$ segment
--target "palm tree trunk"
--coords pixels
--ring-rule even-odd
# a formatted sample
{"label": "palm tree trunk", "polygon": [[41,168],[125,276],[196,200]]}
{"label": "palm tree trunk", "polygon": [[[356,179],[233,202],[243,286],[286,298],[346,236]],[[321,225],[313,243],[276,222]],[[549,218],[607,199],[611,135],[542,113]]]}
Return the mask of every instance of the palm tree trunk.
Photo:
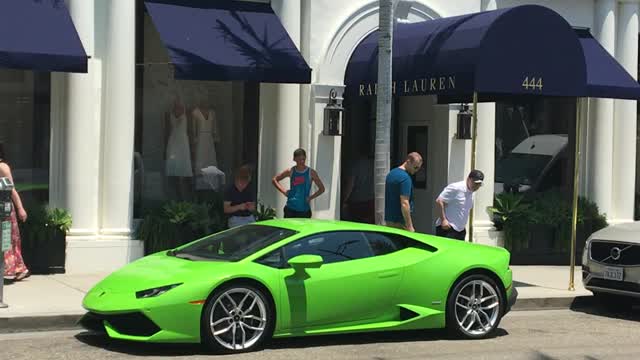
{"label": "palm tree trunk", "polygon": [[384,224],[385,195],[385,182],[386,176],[390,168],[390,133],[391,115],[392,87],[392,50],[394,7],[396,0],[379,0],[380,15],[379,16],[379,54],[377,101],[376,131],[375,144],[375,218],[377,224]]}

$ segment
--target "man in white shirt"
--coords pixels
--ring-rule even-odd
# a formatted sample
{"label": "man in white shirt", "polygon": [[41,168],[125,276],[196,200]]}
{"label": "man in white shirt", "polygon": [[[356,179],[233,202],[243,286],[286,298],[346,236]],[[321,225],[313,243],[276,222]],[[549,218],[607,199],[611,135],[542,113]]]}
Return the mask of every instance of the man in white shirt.
{"label": "man in white shirt", "polygon": [[473,207],[473,193],[483,185],[484,175],[480,170],[472,170],[469,174],[466,180],[450,184],[441,192],[436,201],[440,210],[440,215],[436,220],[436,235],[453,239],[464,240],[466,235],[466,225],[470,211]]}

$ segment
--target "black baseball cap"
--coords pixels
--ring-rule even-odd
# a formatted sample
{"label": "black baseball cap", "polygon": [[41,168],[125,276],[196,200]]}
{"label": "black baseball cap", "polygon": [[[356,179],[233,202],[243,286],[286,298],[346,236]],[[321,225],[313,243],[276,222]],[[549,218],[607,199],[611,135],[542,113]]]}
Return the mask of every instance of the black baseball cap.
{"label": "black baseball cap", "polygon": [[474,183],[482,184],[484,179],[484,175],[482,171],[475,169],[471,171],[468,176],[470,178],[474,181]]}

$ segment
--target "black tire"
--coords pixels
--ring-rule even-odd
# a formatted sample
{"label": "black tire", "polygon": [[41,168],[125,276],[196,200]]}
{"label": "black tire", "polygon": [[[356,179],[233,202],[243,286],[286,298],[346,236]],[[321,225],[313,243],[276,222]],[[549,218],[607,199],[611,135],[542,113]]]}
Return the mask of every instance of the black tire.
{"label": "black tire", "polygon": [[[217,288],[207,302],[203,311],[201,319],[201,340],[202,344],[214,352],[222,354],[240,353],[254,351],[260,347],[265,341],[271,338],[275,324],[275,312],[269,296],[264,291],[250,284],[239,283],[233,284],[234,283]],[[219,334],[223,336],[216,337],[210,325],[213,311],[214,322],[220,320],[224,317],[229,317],[223,311],[219,303],[217,307],[215,306],[220,299],[223,306],[232,313],[235,311],[230,309],[233,305],[225,294],[231,293],[230,297],[239,305],[243,296],[242,292],[248,292],[257,295],[262,304],[266,321],[262,326],[256,324],[255,319],[251,325],[264,328],[260,336],[249,346],[238,349],[233,349],[226,346],[222,343],[228,336],[229,344],[233,345],[233,335],[228,333]],[[242,341],[241,329],[250,335],[253,330],[247,329],[237,322],[234,329],[229,330],[229,332],[236,331],[236,344]],[[246,313],[255,316],[259,316],[255,308]],[[232,327],[232,322],[227,323],[226,320],[219,325],[227,324]],[[246,310],[248,306],[244,304],[243,309]],[[236,316],[234,321],[241,321]],[[257,310],[260,311],[259,305]],[[216,330],[220,331],[220,327]]]}
{"label": "black tire", "polygon": [[[459,279],[454,285],[447,300],[446,313],[446,326],[449,333],[454,338],[480,339],[493,336],[504,314],[505,308],[505,297],[502,290],[493,279],[488,276],[480,274],[471,274]],[[457,316],[461,316],[464,320],[464,316],[469,310],[462,309],[456,306],[456,300],[461,291],[465,291],[464,295],[469,288],[466,286],[475,281],[482,281],[492,288],[496,295],[498,303],[497,308],[497,317],[488,331],[484,333],[474,333],[473,327],[468,331],[459,324]],[[486,318],[488,324],[490,324],[489,317]],[[459,315],[455,314],[458,310]]]}

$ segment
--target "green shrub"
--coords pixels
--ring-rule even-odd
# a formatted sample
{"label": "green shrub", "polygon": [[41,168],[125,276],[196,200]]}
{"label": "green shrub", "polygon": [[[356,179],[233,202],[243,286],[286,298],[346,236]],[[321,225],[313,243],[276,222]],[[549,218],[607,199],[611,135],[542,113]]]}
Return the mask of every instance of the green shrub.
{"label": "green shrub", "polygon": [[171,201],[164,203],[159,203],[145,209],[146,214],[137,232],[136,237],[144,242],[145,248],[145,255],[177,247],[210,234],[226,229],[225,219],[222,208],[222,202],[210,197],[208,199],[197,202],[181,202]]}
{"label": "green shrub", "polygon": [[[553,189],[545,192],[529,194],[519,194],[505,193],[497,194],[494,201],[494,207],[489,208],[490,212],[494,214],[494,224],[498,228],[502,228],[505,233],[505,248],[518,250],[523,247],[523,243],[529,239],[531,225],[542,225],[552,227],[558,232],[561,238],[570,238],[572,222],[572,202],[567,193],[557,189]],[[592,233],[607,226],[606,216],[600,213],[596,203],[582,197],[578,198],[577,226],[584,226],[588,221],[589,227],[584,230],[589,232],[583,236],[588,236]]]}
{"label": "green shrub", "polygon": [[260,202],[258,202],[258,204],[254,213],[254,217],[255,215],[257,221],[261,221],[275,219],[276,217],[276,212],[274,208],[267,206]]}

